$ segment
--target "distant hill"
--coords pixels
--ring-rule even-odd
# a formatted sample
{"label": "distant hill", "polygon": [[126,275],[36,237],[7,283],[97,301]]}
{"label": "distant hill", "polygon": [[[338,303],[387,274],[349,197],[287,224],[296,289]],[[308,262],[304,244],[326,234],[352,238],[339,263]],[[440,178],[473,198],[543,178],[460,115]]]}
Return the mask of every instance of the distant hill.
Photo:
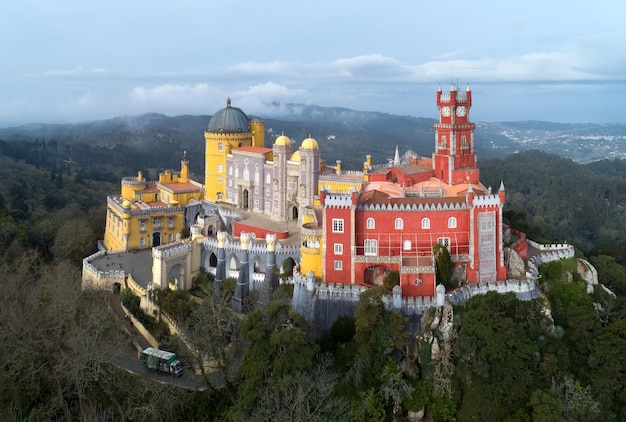
{"label": "distant hill", "polygon": [[[360,169],[367,153],[375,163],[380,163],[392,156],[397,144],[401,151],[411,149],[424,156],[431,156],[434,145],[434,119],[394,115],[377,112],[364,112],[343,108],[296,104],[281,105],[285,112],[285,118],[263,118],[266,126],[266,145],[270,146],[275,137],[283,133],[298,143],[310,135],[319,141],[323,157],[332,164],[338,159],[346,169]],[[192,171],[201,172],[204,146],[203,135],[211,116],[192,116],[188,115],[171,117],[160,114],[146,114],[73,124],[29,124],[16,127],[0,128],[0,139],[7,141],[36,140],[55,140],[59,145],[82,144],[107,148],[128,147],[142,149],[147,146],[167,153],[157,163],[134,162],[136,166],[178,167],[182,150],[187,150],[192,161]],[[582,163],[600,160],[626,157],[626,124],[570,124],[533,121],[515,122],[477,122],[475,147],[480,158],[501,157],[522,151],[536,149],[555,154]],[[199,157],[196,164],[193,157]]]}

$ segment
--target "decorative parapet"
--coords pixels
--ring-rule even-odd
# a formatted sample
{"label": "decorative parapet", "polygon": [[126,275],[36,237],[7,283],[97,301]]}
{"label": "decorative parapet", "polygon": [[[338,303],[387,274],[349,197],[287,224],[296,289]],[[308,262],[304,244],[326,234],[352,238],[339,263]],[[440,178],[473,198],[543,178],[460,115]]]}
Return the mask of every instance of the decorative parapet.
{"label": "decorative parapet", "polygon": [[[314,284],[316,293],[320,299],[338,299],[358,302],[361,293],[368,289],[366,286],[354,284],[340,283],[331,283],[322,282]],[[293,278],[293,284],[299,284],[306,288],[307,284],[307,276],[298,273],[294,273]]]}
{"label": "decorative parapet", "polygon": [[324,233],[324,229],[322,228],[316,228],[314,229],[302,227],[300,230],[301,230],[301,237],[314,238],[320,238],[322,237]]}
{"label": "decorative parapet", "polygon": [[99,251],[83,259],[83,270],[82,279],[85,283],[88,279],[92,287],[106,287],[110,283],[116,282],[123,283],[126,277],[126,272],[123,270],[114,270],[102,271],[89,262],[106,254],[106,251]]}
{"label": "decorative parapet", "polygon": [[356,209],[368,211],[390,211],[394,212],[403,211],[421,212],[422,211],[426,212],[437,211],[464,210],[468,208],[467,204],[463,201],[460,201],[452,203],[444,202],[446,203],[408,204],[360,204]]}
{"label": "decorative parapet", "polygon": [[534,279],[526,280],[511,280],[471,284],[465,285],[447,294],[448,298],[453,305],[461,305],[465,303],[471,298],[477,295],[484,294],[494,291],[500,294],[515,292],[519,299],[520,294],[528,298],[534,298],[540,296],[540,291],[538,286]]}
{"label": "decorative parapet", "polygon": [[328,207],[350,208],[352,205],[352,197],[350,193],[345,194],[327,194],[324,203]]}
{"label": "decorative parapet", "polygon": [[[408,315],[420,315],[425,311],[436,306],[436,299],[427,296],[422,297],[403,297],[401,300],[401,304],[400,308],[403,314]],[[393,304],[393,299],[392,295],[385,295],[382,299],[385,309],[390,310],[394,309]]]}
{"label": "decorative parapet", "polygon": [[377,256],[355,255],[355,263],[362,263],[383,264],[400,264],[402,256]]}
{"label": "decorative parapet", "polygon": [[435,272],[435,267],[431,266],[404,266],[400,267],[400,273],[403,274],[431,274]]}
{"label": "decorative parapet", "polygon": [[128,286],[133,292],[136,295],[142,297],[140,296],[144,296],[147,294],[147,290],[136,282],[132,276],[132,274],[129,274],[127,278],[127,282]]}
{"label": "decorative parapet", "polygon": [[122,186],[133,187],[133,188],[140,187],[144,187],[151,183],[153,184],[156,183],[155,181],[149,182],[144,179],[140,180],[136,177],[132,177],[130,176],[128,177],[123,177],[121,182]]}
{"label": "decorative parapet", "polygon": [[491,195],[478,195],[474,197],[473,202],[473,207],[487,207],[498,206],[501,204],[499,195],[493,194]]}
{"label": "decorative parapet", "polygon": [[192,248],[192,243],[184,243],[184,241],[179,241],[167,244],[152,248],[152,254],[153,258],[161,259],[165,259],[172,258],[180,256],[185,255],[191,252]]}
{"label": "decorative parapet", "polygon": [[575,255],[575,250],[573,246],[565,243],[561,244],[553,244],[543,245],[528,239],[527,241],[529,246],[540,252],[529,259],[529,264],[532,264],[538,267],[540,264],[574,257]]}

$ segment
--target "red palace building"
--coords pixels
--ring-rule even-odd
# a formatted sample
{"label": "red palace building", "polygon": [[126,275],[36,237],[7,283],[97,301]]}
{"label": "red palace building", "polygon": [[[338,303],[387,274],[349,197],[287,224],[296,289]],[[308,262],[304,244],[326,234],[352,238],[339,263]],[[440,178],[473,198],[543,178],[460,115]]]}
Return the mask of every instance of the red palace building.
{"label": "red palace building", "polygon": [[439,122],[435,124],[435,150],[431,158],[423,158],[410,153],[400,157],[397,150],[393,163],[373,167],[368,159],[364,167],[365,183],[360,191],[345,192],[319,191],[324,231],[323,239],[322,278],[326,283],[344,283],[368,285],[379,285],[389,270],[399,271],[403,297],[434,296],[437,283],[433,247],[437,244],[446,245],[452,260],[452,277],[462,282],[473,283],[506,280],[507,273],[504,261],[502,211],[505,201],[505,191],[502,182],[497,193],[481,184],[474,144],[475,124],[470,122],[469,113],[473,101],[469,85],[464,92],[453,85],[449,93],[437,92],[437,106],[439,110]]}

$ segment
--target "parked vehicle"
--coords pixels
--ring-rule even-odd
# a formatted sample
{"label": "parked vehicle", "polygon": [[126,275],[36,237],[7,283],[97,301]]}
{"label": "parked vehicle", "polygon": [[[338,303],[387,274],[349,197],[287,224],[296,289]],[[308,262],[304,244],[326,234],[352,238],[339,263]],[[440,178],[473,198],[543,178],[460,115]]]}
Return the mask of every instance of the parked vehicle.
{"label": "parked vehicle", "polygon": [[183,369],[182,363],[178,359],[175,354],[175,353],[158,349],[151,347],[149,347],[141,352],[141,360],[144,367],[161,372],[178,376],[182,375]]}

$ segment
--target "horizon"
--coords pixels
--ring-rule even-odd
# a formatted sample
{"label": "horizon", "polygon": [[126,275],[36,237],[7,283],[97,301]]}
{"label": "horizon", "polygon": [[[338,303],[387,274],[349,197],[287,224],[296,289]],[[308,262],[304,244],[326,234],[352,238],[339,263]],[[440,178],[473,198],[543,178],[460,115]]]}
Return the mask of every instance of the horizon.
{"label": "horizon", "polygon": [[[445,91],[453,84],[470,85],[475,97],[471,119],[484,122],[541,121],[560,123],[626,123],[626,116],[615,104],[626,92],[626,30],[621,29],[621,16],[612,4],[597,3],[591,8],[582,0],[546,3],[535,0],[518,7],[490,0],[469,6],[460,0],[434,4],[416,4],[407,0],[363,6],[351,0],[340,3],[322,0],[314,4],[269,3],[260,8],[248,0],[236,5],[188,0],[182,4],[142,0],[129,3],[116,0],[96,5],[66,0],[59,4],[36,0],[8,3],[0,20],[0,38],[6,51],[0,62],[0,126],[7,127],[30,123],[74,123],[153,113],[169,115],[211,115],[224,106],[227,97],[248,114],[271,118],[283,118],[286,110],[273,104],[295,103],[416,117],[438,118],[435,97],[438,85]],[[246,7],[254,8],[254,15],[246,14]]]}
{"label": "horizon", "polygon": [[[220,109],[216,109],[212,114],[207,113],[193,114],[189,113],[179,114],[171,114],[149,111],[136,114],[132,114],[116,115],[108,117],[71,121],[64,121],[50,122],[36,121],[22,122],[15,124],[0,122],[0,129],[17,129],[32,125],[75,125],[88,124],[98,122],[104,122],[119,119],[132,119],[152,115],[163,116],[167,118],[194,117],[208,116],[209,118]],[[547,120],[536,120],[532,119],[518,120],[503,120],[499,121],[477,120],[472,118],[471,121],[475,123],[499,124],[514,123],[547,123],[571,125],[583,125],[587,124],[600,125],[626,125],[626,122],[608,122],[559,122]],[[429,119],[434,121],[438,121],[439,116],[415,116],[403,114],[386,113],[381,111],[359,110],[336,106],[321,106],[313,104],[306,104],[308,107],[329,109],[338,108],[344,109],[358,113],[376,113],[387,114],[391,116],[412,118],[419,119]],[[265,118],[256,114],[246,112],[246,110],[243,110],[249,118],[251,116],[267,120],[273,120],[298,121],[293,114],[277,115]],[[297,106],[305,106],[305,104],[293,104]],[[234,104],[233,107],[238,107]]]}

